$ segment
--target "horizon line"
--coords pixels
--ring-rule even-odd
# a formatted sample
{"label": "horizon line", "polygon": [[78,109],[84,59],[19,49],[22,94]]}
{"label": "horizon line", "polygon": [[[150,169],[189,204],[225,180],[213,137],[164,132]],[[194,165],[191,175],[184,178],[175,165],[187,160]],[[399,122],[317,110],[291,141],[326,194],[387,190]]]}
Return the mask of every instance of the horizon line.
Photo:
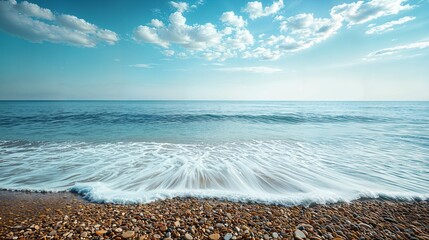
{"label": "horizon line", "polygon": [[85,102],[96,101],[103,102],[114,101],[121,102],[142,101],[153,102],[157,101],[162,102],[186,101],[191,102],[201,101],[212,102],[227,102],[225,101],[232,102],[429,102],[429,98],[428,100],[344,100],[335,99],[329,100],[295,100],[291,99],[287,100],[274,100],[254,99],[256,100],[246,99],[241,100],[239,99],[0,99],[0,102],[32,102],[30,101],[38,102],[36,101],[43,102],[80,102],[87,101]]}

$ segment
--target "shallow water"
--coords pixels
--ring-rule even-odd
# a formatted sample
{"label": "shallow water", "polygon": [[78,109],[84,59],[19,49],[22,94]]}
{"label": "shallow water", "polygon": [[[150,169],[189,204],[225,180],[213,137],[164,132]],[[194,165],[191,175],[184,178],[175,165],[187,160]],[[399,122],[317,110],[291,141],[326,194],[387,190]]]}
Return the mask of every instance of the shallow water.
{"label": "shallow water", "polygon": [[112,101],[74,102],[60,101],[55,102],[0,102],[0,188],[16,190],[55,191],[76,191],[91,201],[127,203],[145,202],[178,196],[213,197],[237,201],[250,201],[288,205],[348,201],[363,197],[384,197],[404,199],[429,198],[429,102],[212,102]]}

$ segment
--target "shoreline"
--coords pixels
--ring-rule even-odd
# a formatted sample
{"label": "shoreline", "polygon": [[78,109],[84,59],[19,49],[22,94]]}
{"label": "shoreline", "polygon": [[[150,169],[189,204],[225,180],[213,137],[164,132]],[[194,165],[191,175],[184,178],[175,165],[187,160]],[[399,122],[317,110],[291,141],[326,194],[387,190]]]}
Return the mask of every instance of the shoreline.
{"label": "shoreline", "polygon": [[315,239],[418,239],[429,240],[429,205],[427,201],[409,202],[371,199],[354,201],[350,203],[339,203],[323,205],[313,205],[308,207],[298,206],[290,207],[252,203],[240,203],[211,199],[177,198],[158,201],[146,204],[121,205],[92,203],[75,194],[67,192],[53,193],[43,193],[8,191],[0,191],[0,238],[7,239],[170,239]]}

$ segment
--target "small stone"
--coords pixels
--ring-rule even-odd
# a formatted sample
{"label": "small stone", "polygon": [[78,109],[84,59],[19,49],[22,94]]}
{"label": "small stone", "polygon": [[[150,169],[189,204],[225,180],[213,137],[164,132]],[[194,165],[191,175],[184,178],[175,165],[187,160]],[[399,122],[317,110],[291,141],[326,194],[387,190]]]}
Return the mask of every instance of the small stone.
{"label": "small stone", "polygon": [[278,238],[278,233],[277,232],[273,232],[272,235],[273,238]]}
{"label": "small stone", "polygon": [[270,238],[268,234],[266,234],[263,236],[265,240],[269,240]]}
{"label": "small stone", "polygon": [[86,238],[88,236],[88,232],[85,231],[81,233],[81,237]]}
{"label": "small stone", "polygon": [[58,233],[54,230],[50,232],[49,235],[50,236],[54,236]]}
{"label": "small stone", "polygon": [[188,233],[187,234],[186,232],[185,237],[187,240],[191,240],[194,238]]}
{"label": "small stone", "polygon": [[35,226],[33,227],[35,230],[39,230],[41,228],[37,225],[33,225]]}
{"label": "small stone", "polygon": [[213,234],[209,235],[209,238],[213,240],[218,240],[220,237],[220,235],[216,233],[217,234]]}
{"label": "small stone", "polygon": [[158,234],[155,234],[153,237],[156,239],[160,239],[162,237]]}
{"label": "small stone", "polygon": [[306,238],[306,236],[301,230],[297,229],[296,229],[294,233],[295,238],[299,240],[302,240]]}
{"label": "small stone", "polygon": [[123,231],[122,228],[117,228],[113,230],[117,233],[119,233]]}
{"label": "small stone", "polygon": [[101,236],[102,236],[108,231],[104,230],[98,230],[97,232],[96,230],[96,235]]}
{"label": "small stone", "polygon": [[214,226],[217,228],[221,228],[224,227],[224,224],[220,223],[218,223]]}
{"label": "small stone", "polygon": [[224,236],[224,240],[229,240],[233,237],[232,233],[228,233]]}
{"label": "small stone", "polygon": [[177,221],[174,223],[175,227],[180,227],[180,223],[181,222]]}
{"label": "small stone", "polygon": [[122,238],[126,239],[134,237],[135,233],[134,231],[127,231],[122,234]]}

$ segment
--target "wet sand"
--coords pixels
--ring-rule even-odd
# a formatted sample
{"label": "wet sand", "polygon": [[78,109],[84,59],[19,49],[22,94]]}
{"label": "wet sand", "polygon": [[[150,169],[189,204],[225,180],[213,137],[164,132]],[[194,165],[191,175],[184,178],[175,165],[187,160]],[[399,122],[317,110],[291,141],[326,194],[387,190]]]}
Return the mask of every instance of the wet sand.
{"label": "wet sand", "polygon": [[373,200],[325,205],[287,207],[247,203],[238,203],[207,199],[173,199],[138,205],[119,205],[90,203],[71,193],[35,193],[0,191],[0,239],[170,239],[309,239],[313,240],[322,239],[417,239],[429,240],[429,205],[427,201],[413,202],[398,202]]}

